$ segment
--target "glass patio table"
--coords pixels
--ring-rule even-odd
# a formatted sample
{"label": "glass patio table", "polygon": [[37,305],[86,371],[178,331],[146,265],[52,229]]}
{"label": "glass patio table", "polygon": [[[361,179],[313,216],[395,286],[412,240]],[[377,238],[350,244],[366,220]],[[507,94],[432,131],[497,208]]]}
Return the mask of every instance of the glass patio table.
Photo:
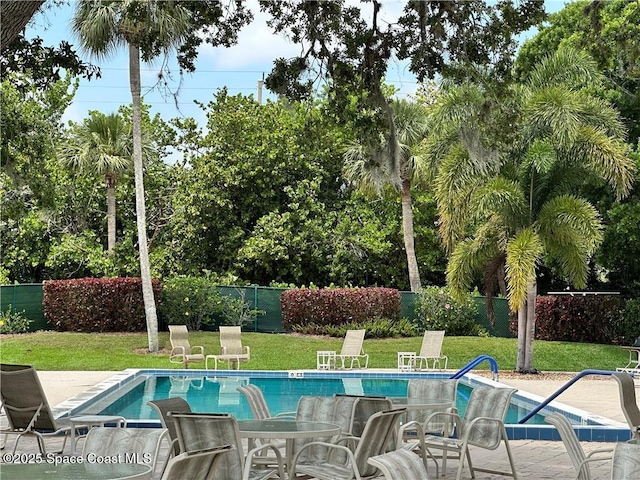
{"label": "glass patio table", "polygon": [[150,480],[152,476],[151,466],[134,463],[62,463],[57,465],[50,463],[0,463],[0,480],[12,480],[22,478],[32,480]]}

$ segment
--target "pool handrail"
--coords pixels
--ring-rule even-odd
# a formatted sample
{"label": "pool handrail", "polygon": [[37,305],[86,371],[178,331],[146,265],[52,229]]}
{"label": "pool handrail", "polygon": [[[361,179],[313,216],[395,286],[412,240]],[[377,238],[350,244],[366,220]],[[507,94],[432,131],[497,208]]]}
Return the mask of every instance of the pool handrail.
{"label": "pool handrail", "polygon": [[614,371],[586,369],[578,373],[542,402],[521,419],[517,423],[522,424],[526,422],[546,406],[558,396],[565,391],[572,385],[581,378],[588,375],[611,375],[615,373]]}
{"label": "pool handrail", "polygon": [[449,377],[451,379],[459,379],[461,378],[479,364],[485,360],[489,362],[492,373],[492,380],[498,381],[498,366],[496,361],[493,357],[486,355],[480,355],[470,362],[460,370]]}

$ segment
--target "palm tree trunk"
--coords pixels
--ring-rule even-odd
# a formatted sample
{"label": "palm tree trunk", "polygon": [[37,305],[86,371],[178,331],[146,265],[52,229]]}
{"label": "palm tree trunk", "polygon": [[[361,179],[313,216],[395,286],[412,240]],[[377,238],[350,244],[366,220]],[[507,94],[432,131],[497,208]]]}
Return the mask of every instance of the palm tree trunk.
{"label": "palm tree trunk", "polygon": [[409,277],[411,291],[416,293],[421,287],[421,283],[415,251],[413,217],[412,207],[411,186],[411,181],[404,179],[402,183],[401,193],[403,232],[405,249],[406,253]]}
{"label": "palm tree trunk", "polygon": [[107,197],[107,218],[108,240],[108,254],[113,254],[116,242],[116,208],[115,185],[115,181],[112,177],[108,176],[106,177]]}
{"label": "palm tree trunk", "polygon": [[533,343],[535,335],[535,305],[537,293],[537,284],[535,279],[528,284],[526,308],[527,309],[526,336],[524,363],[525,372],[534,372],[533,361]]}
{"label": "palm tree trunk", "polygon": [[526,330],[527,314],[526,305],[522,305],[518,310],[517,316],[518,324],[517,353],[516,372],[525,372],[525,362],[526,340]]}
{"label": "palm tree trunk", "polygon": [[132,118],[133,132],[133,147],[136,200],[136,211],[138,235],[138,242],[143,295],[148,335],[149,351],[154,352],[158,350],[158,325],[155,301],[153,292],[147,241],[145,201],[143,173],[142,148],[140,90],[141,92],[140,69],[140,56],[139,47],[129,43],[129,58],[130,80],[133,108]]}

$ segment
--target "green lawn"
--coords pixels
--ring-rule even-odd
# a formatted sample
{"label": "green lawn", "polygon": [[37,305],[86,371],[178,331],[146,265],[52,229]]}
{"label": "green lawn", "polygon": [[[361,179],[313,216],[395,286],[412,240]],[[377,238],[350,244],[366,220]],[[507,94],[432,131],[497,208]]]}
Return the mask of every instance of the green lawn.
{"label": "green lawn", "polygon": [[[147,333],[105,334],[64,333],[41,331],[35,333],[16,335],[0,335],[0,359],[2,363],[30,364],[41,370],[121,370],[127,368],[179,368],[182,366],[168,362],[169,343],[167,332],[160,333],[160,345],[165,349],[155,354],[147,353]],[[343,339],[279,334],[243,333],[243,343],[251,347],[251,362],[241,367],[259,370],[315,369],[317,350],[340,350]],[[534,366],[541,371],[568,371],[575,372],[587,369],[613,370],[626,364],[629,355],[617,346],[607,345],[536,341],[534,345]],[[495,358],[501,370],[514,370],[516,357],[516,339],[468,337],[445,337],[442,353],[449,357],[449,369],[459,369],[479,355],[488,355]],[[391,339],[365,339],[364,349],[370,356],[369,367],[374,368],[396,368],[397,351],[419,351],[422,337]],[[218,333],[208,332],[191,332],[190,339],[191,345],[204,345],[206,354],[219,353]],[[483,363],[478,368],[489,369],[488,363]]]}

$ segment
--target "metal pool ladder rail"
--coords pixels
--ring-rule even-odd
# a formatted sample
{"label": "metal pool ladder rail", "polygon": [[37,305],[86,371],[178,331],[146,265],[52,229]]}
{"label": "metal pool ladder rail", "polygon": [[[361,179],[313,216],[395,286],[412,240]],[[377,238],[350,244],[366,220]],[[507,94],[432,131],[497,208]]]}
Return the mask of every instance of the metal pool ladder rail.
{"label": "metal pool ladder rail", "polygon": [[498,366],[496,361],[494,358],[487,355],[481,355],[476,358],[470,362],[464,367],[450,377],[450,379],[459,379],[479,364],[485,360],[489,362],[492,373],[492,380],[498,381]]}
{"label": "metal pool ladder rail", "polygon": [[524,417],[518,421],[519,424],[523,424],[527,421],[572,385],[581,378],[588,375],[611,375],[617,372],[612,371],[600,370],[591,370],[584,370],[575,375],[572,379],[567,382],[542,402]]}

